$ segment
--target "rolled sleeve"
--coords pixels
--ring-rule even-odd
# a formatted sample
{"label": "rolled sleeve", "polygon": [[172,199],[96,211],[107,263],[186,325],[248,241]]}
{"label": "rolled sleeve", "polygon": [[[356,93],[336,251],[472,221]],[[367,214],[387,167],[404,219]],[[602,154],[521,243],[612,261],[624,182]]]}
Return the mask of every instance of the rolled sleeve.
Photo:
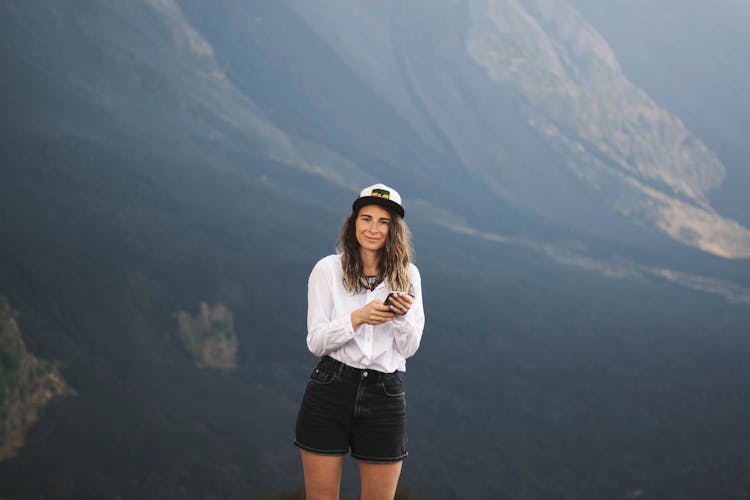
{"label": "rolled sleeve", "polygon": [[332,319],[333,304],[332,287],[333,274],[327,261],[321,260],[316,264],[311,273],[308,282],[308,308],[307,325],[308,329],[307,344],[310,351],[315,355],[320,357],[338,349],[355,336],[356,332],[353,327],[350,314]]}
{"label": "rolled sleeve", "polygon": [[405,358],[411,357],[417,350],[420,344],[425,322],[425,318],[423,306],[421,283],[421,278],[418,269],[412,265],[410,267],[410,276],[414,292],[413,304],[409,311],[403,316],[398,316],[392,320],[393,325],[394,339],[396,347],[400,354]]}

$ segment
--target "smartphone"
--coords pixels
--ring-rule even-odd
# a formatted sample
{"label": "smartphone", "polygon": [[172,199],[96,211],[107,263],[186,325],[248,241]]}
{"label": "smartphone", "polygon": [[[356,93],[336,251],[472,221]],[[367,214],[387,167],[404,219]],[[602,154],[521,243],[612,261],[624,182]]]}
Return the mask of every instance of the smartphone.
{"label": "smartphone", "polygon": [[388,306],[392,305],[392,298],[396,296],[398,294],[395,292],[390,292],[384,301],[384,305]]}
{"label": "smartphone", "polygon": [[383,304],[388,306],[393,304],[392,303],[391,299],[396,296],[400,294],[407,295],[414,297],[415,296],[410,293],[404,292],[390,292],[386,298]]}

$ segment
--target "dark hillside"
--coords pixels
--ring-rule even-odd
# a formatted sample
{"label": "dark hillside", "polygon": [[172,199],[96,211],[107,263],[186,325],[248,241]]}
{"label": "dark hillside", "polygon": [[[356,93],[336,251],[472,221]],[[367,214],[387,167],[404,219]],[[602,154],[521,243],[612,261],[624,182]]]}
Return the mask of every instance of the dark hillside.
{"label": "dark hillside", "polygon": [[[358,187],[380,180],[397,186],[404,196],[424,287],[427,322],[422,348],[409,363],[410,453],[402,483],[424,498],[725,498],[748,489],[748,422],[750,275],[745,259],[726,259],[669,236],[650,221],[607,205],[619,194],[617,182],[595,191],[575,173],[576,161],[589,166],[616,160],[571,152],[527,120],[530,107],[544,120],[555,114],[528,92],[527,81],[498,81],[466,51],[473,2],[445,2],[408,4],[342,2],[334,13],[313,2],[159,1],[129,4],[104,0],[96,2],[6,2],[0,5],[0,57],[6,70],[0,82],[0,235],[0,295],[8,296],[28,350],[55,363],[76,395],[44,407],[17,457],[0,462],[0,496],[11,498],[244,498],[297,488],[303,481],[292,437],[298,399],[314,359],[305,348],[305,283],[313,262],[332,251],[339,226]],[[234,370],[199,368],[179,337],[177,313],[195,314],[202,302],[229,310],[239,346]],[[742,159],[748,157],[733,138],[715,131],[705,139],[723,155],[717,136]],[[344,482],[345,496],[356,492],[355,464],[349,463]],[[667,106],[681,117],[679,93],[703,93],[687,83]],[[724,158],[730,178],[742,184],[734,162]],[[724,242],[742,249],[741,228],[727,226],[741,236]],[[726,127],[740,126],[740,115],[727,115]],[[487,50],[485,63],[503,54]],[[508,37],[525,31],[522,23]]]}

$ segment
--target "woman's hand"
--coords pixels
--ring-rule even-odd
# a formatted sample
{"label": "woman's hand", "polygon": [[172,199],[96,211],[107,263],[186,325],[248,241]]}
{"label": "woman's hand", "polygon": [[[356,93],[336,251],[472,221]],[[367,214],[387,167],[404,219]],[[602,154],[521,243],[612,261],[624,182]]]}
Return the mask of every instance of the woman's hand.
{"label": "woman's hand", "polygon": [[390,306],[390,310],[396,314],[402,316],[406,314],[413,305],[413,301],[411,296],[405,293],[395,293],[391,295]]}
{"label": "woman's hand", "polygon": [[377,325],[385,323],[392,320],[395,316],[395,314],[391,308],[392,306],[385,306],[381,300],[373,300],[361,308],[356,310],[351,313],[351,321],[355,331],[363,324]]}

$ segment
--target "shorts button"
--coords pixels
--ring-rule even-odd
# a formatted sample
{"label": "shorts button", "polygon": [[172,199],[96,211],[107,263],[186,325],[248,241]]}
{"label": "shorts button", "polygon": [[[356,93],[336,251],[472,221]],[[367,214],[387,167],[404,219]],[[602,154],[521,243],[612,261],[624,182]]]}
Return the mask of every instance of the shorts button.
{"label": "shorts button", "polygon": [[365,379],[368,375],[368,372],[367,371],[363,371],[362,375]]}

